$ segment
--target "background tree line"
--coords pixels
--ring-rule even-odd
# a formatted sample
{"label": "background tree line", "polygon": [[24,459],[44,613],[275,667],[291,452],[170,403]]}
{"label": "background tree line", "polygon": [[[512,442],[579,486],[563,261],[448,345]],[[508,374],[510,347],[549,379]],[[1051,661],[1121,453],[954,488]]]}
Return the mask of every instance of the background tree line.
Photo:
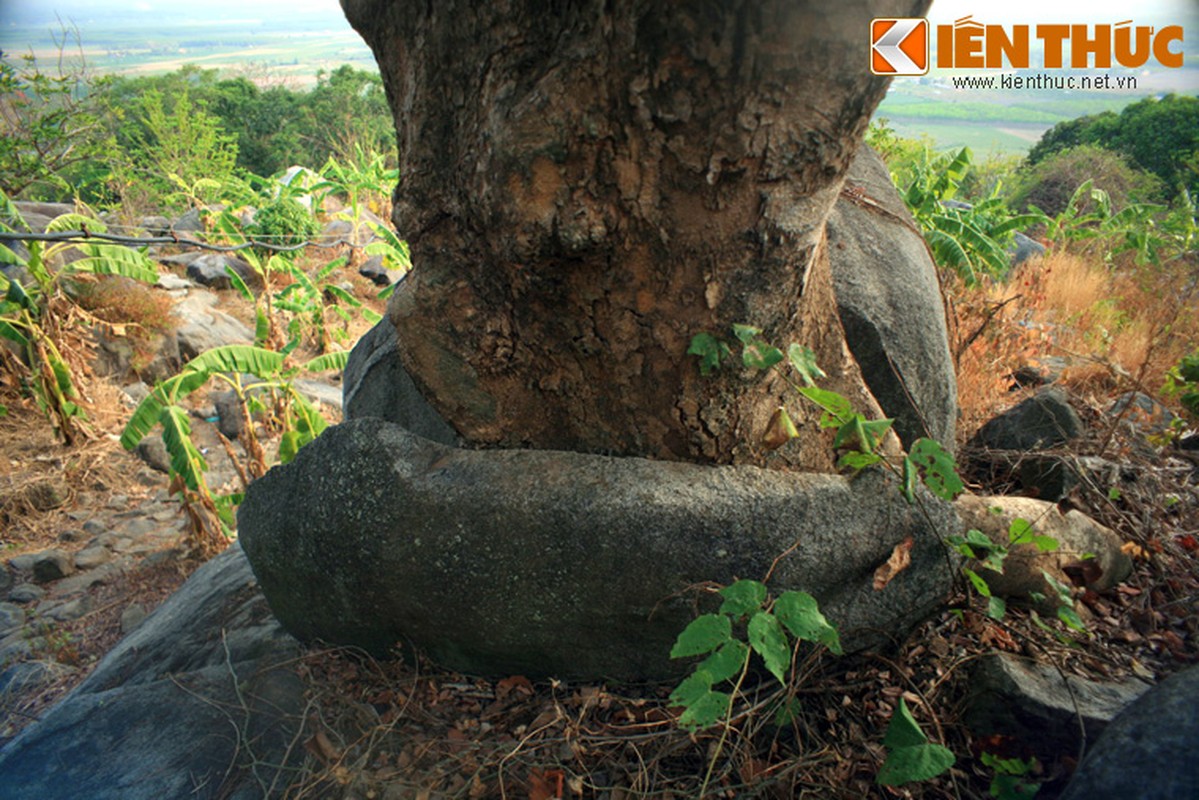
{"label": "background tree line", "polygon": [[92,205],[136,207],[142,210],[174,210],[200,200],[235,177],[270,176],[297,164],[318,169],[331,158],[342,163],[367,160],[379,154],[394,165],[395,149],[392,121],[379,76],[345,64],[331,72],[320,72],[312,89],[295,89],[280,85],[263,88],[245,76],[223,77],[217,70],[188,65],[166,75],[133,77],[110,75],[93,78],[74,67],[43,71],[32,59],[0,59],[0,187],[9,197],[36,200],[82,200]]}

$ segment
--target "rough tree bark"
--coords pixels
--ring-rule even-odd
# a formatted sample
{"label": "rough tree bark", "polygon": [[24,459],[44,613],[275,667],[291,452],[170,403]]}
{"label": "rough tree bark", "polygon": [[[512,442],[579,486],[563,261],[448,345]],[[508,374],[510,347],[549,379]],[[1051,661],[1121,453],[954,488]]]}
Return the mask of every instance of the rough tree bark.
{"label": "rough tree bark", "polygon": [[[427,398],[468,441],[482,445],[602,452],[715,463],[759,463],[830,472],[834,457],[812,411],[799,405],[781,378],[730,369],[704,379],[685,350],[697,332],[727,335],[733,322],[757,325],[773,343],[811,346],[834,388],[866,412],[878,412],[844,343],[823,245],[825,221],[886,80],[868,73],[866,35],[873,16],[920,16],[927,0],[822,3],[793,0],[474,1],[342,0],[347,16],[376,55],[395,119],[402,171],[392,220],[411,246],[414,268],[388,307],[408,369]],[[785,401],[800,425],[800,437],[771,454],[761,443],[775,409]]]}

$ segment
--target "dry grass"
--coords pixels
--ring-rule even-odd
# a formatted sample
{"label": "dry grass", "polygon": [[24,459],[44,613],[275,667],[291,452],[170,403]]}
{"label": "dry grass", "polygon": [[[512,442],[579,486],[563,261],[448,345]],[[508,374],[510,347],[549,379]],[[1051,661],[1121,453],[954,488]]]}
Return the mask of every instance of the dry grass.
{"label": "dry grass", "polygon": [[1044,366],[1047,356],[1062,360],[1053,366],[1064,366],[1059,382],[1088,400],[1105,399],[1112,394],[1137,389],[1170,405],[1173,401],[1161,395],[1165,372],[1199,344],[1199,290],[1183,268],[1103,264],[1096,259],[1067,252],[1053,252],[1043,259],[1024,263],[1007,282],[993,282],[979,289],[966,287],[950,278],[946,287],[956,320],[959,397],[963,416],[959,430],[968,435],[987,419],[1011,403],[1012,374],[1022,366]]}

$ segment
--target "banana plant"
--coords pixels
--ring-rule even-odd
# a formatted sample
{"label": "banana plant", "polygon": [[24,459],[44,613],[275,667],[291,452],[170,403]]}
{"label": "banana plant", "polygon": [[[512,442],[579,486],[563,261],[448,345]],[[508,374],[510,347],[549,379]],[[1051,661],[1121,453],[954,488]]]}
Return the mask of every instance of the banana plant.
{"label": "banana plant", "polygon": [[959,186],[972,167],[972,151],[964,147],[954,155],[933,156],[926,150],[923,160],[917,165],[914,178],[903,194],[904,200],[920,227],[937,263],[954,270],[969,284],[975,284],[982,275],[1003,276],[1008,269],[1009,258],[1005,248],[1014,231],[1045,222],[1043,213],[1014,214],[1009,211],[999,193],[1001,187],[996,186],[989,197],[973,205],[945,202],[954,200]]}
{"label": "banana plant", "polygon": [[[83,432],[87,417],[81,402],[77,372],[65,354],[64,338],[73,326],[91,316],[73,301],[67,289],[72,278],[81,275],[118,275],[151,284],[158,280],[157,266],[141,251],[115,244],[72,241],[40,242],[28,241],[24,256],[5,243],[2,233],[16,233],[16,226],[30,231],[13,202],[0,191],[0,261],[21,267],[31,277],[27,285],[0,275],[0,336],[16,345],[21,355],[20,360],[5,360],[10,368],[22,371],[21,380],[64,444],[73,444]],[[50,234],[77,231],[104,233],[107,227],[98,218],[70,212],[52,220],[45,231]],[[73,248],[83,256],[56,269],[51,267],[66,250]]]}
{"label": "banana plant", "polygon": [[[159,425],[170,460],[171,480],[191,518],[200,522],[193,533],[203,544],[230,537],[234,523],[234,510],[241,501],[242,493],[214,496],[206,481],[208,463],[194,441],[187,411],[181,401],[215,378],[233,388],[249,421],[255,412],[269,414],[280,431],[279,462],[291,462],[300,448],[317,437],[328,425],[318,408],[297,390],[293,380],[300,374],[344,369],[349,353],[345,351],[325,354],[298,365],[290,364],[286,354],[251,345],[229,345],[208,350],[185,364],[179,373],[157,384],[135,409],[119,440],[123,447],[130,450]],[[250,470],[255,477],[266,471],[265,456],[252,424],[245,425],[243,445],[257,465]],[[244,489],[249,480],[239,464]],[[217,529],[208,528],[210,519],[215,519]]]}

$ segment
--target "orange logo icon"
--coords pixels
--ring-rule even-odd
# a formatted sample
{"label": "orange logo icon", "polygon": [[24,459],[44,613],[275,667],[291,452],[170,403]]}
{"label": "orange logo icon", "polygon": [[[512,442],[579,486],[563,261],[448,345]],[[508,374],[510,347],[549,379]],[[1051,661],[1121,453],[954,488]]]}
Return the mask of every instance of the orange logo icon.
{"label": "orange logo icon", "polygon": [[922,18],[877,18],[871,21],[870,36],[870,57],[872,74],[888,76],[923,75],[928,71],[928,21]]}

